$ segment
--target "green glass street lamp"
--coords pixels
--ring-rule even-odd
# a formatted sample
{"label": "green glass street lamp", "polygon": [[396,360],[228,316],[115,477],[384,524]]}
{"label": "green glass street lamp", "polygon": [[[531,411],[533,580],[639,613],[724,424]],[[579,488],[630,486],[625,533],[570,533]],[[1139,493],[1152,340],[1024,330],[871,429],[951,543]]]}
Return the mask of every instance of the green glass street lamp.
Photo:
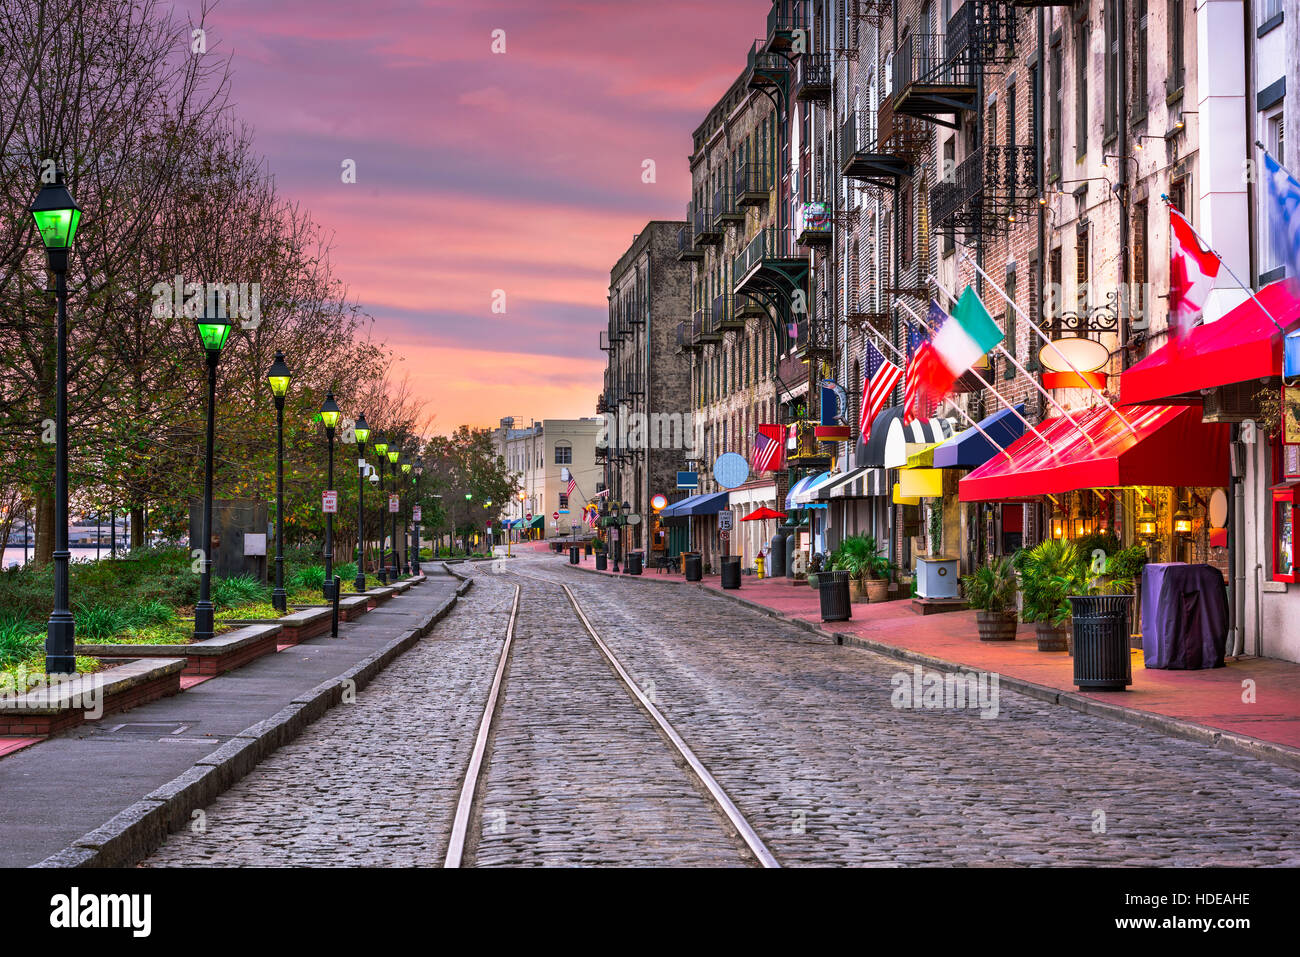
{"label": "green glass street lamp", "polygon": [[[332,499],[337,509],[337,492],[334,488],[334,446],[335,430],[341,415],[341,411],[336,402],[332,391],[328,391],[320,411],[321,419],[325,426],[327,438],[328,458],[327,486],[326,495]],[[328,601],[333,598],[334,585],[333,568],[333,511],[328,511],[326,515],[325,569],[324,596]]]}
{"label": "green glass street lamp", "polygon": [[218,308],[215,296],[205,298],[201,315],[196,318],[196,326],[207,361],[208,381],[203,512],[201,544],[201,571],[199,599],[195,607],[195,641],[201,641],[214,637],[214,608],[211,598],[211,576],[213,563],[211,553],[212,529],[216,373],[221,352],[229,337],[232,323],[224,316],[224,303]]}
{"label": "green glass street lamp", "polygon": [[54,519],[54,604],[47,626],[45,667],[48,674],[75,674],[75,621],[70,609],[69,588],[68,501],[67,373],[66,275],[68,260],[82,212],[65,186],[62,171],[55,170],[53,183],[43,184],[30,210],[46,250],[48,269],[55,275],[56,312],[55,514]]}
{"label": "green glass street lamp", "polygon": [[282,352],[277,350],[274,360],[266,376],[273,396],[277,417],[276,492],[276,527],[275,586],[272,596],[272,606],[282,613],[287,612],[287,596],[284,586],[284,559],[283,546],[284,538],[283,515],[284,511],[283,488],[283,414],[285,399],[291,382],[291,374]]}
{"label": "green glass street lamp", "polygon": [[386,541],[387,523],[385,515],[383,476],[388,446],[386,439],[382,433],[377,433],[372,443],[377,455],[377,462],[378,488],[380,493],[381,509],[379,528],[379,559],[377,576],[382,584],[388,584],[385,543]]}
{"label": "green glass street lamp", "polygon": [[[415,547],[415,557],[411,564],[411,574],[418,576],[421,572],[421,562],[420,549],[421,543],[420,518],[413,513],[413,539]],[[418,508],[421,502],[420,490],[421,480],[424,469],[422,458],[417,457],[413,464],[412,470],[415,476],[414,482],[416,489],[415,501]]]}
{"label": "green glass street lamp", "polygon": [[[390,504],[392,543],[391,564],[389,568],[391,581],[396,582],[400,574],[398,527],[398,511],[393,509]],[[390,444],[387,455],[392,468],[392,475],[393,493],[398,495],[398,462],[401,455],[400,445],[396,444]]]}
{"label": "green glass street lamp", "polygon": [[364,414],[359,414],[354,429],[358,451],[357,467],[358,471],[358,520],[357,543],[357,573],[354,582],[354,588],[358,593],[365,592],[364,545],[364,473],[365,465],[364,452],[370,433]]}

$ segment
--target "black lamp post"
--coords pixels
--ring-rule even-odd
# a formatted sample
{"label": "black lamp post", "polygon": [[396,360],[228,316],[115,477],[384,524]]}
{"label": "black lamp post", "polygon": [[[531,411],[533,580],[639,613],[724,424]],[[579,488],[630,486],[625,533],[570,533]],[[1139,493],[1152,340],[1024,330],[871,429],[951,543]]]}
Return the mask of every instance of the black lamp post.
{"label": "black lamp post", "polygon": [[267,379],[272,391],[277,414],[276,497],[276,525],[275,586],[272,596],[272,606],[282,613],[287,611],[287,596],[284,586],[284,553],[283,548],[284,536],[283,515],[284,511],[283,488],[283,413],[285,400],[291,379],[291,373],[285,361],[283,353],[277,350],[274,361],[267,374]]}
{"label": "black lamp post", "polygon": [[363,413],[358,417],[354,430],[358,451],[357,471],[358,479],[358,520],[357,543],[357,572],[353,588],[359,593],[366,591],[364,560],[364,456],[365,446],[369,436],[369,429]]}
{"label": "black lamp post", "polygon": [[621,504],[615,499],[610,506],[611,515],[610,520],[618,539],[614,549],[614,564],[613,569],[614,573],[619,573],[619,561],[621,550],[623,533],[621,527],[620,514]]}
{"label": "black lamp post", "polygon": [[[410,575],[411,556],[410,519],[410,503],[408,503],[407,508],[402,511],[403,529],[404,559],[400,564],[403,574]],[[407,455],[403,454],[400,461],[401,472],[404,477],[410,473],[412,464]]]}
{"label": "black lamp post", "polygon": [[[631,515],[631,504],[626,500],[621,503],[621,523],[622,529],[620,533],[620,551],[623,551],[625,556],[628,550],[626,541],[629,524],[629,519]],[[626,566],[626,556],[623,564]]]}
{"label": "black lamp post", "polygon": [[[413,519],[414,530],[415,558],[412,564],[412,574],[418,576],[421,570],[420,539],[420,516]],[[416,493],[415,497],[416,507],[421,507],[420,488],[422,475],[424,468],[422,458],[417,457],[414,463],[413,469],[415,480]]]}
{"label": "black lamp post", "polygon": [[55,170],[53,183],[43,185],[30,209],[46,250],[48,268],[55,275],[56,309],[56,420],[54,550],[54,606],[48,622],[46,646],[46,673],[75,674],[75,622],[70,610],[69,589],[67,399],[66,273],[69,253],[73,245],[81,211],[64,185],[62,171]]}
{"label": "black lamp post", "polygon": [[[467,502],[467,520],[472,524],[472,513],[469,504],[473,497],[471,492],[464,495]],[[469,532],[467,531],[463,538],[464,550],[468,558],[469,552]]]}
{"label": "black lamp post", "polygon": [[[341,412],[335,401],[332,391],[328,391],[320,412],[321,417],[326,429],[328,452],[327,494],[333,497],[334,507],[337,508],[337,492],[334,488],[334,443],[335,431]],[[325,576],[323,591],[326,599],[333,599],[333,512],[329,510],[326,514]]]}
{"label": "black lamp post", "polygon": [[[392,563],[390,567],[390,580],[395,583],[400,576],[398,528],[398,511],[390,505],[392,536]],[[400,455],[400,449],[394,445],[389,447],[387,454],[392,467],[393,487],[393,494],[398,495],[398,462]],[[400,499],[397,506],[400,508]]]}
{"label": "black lamp post", "polygon": [[378,483],[381,503],[379,529],[379,566],[377,574],[382,584],[388,584],[388,575],[386,563],[385,542],[387,527],[385,516],[384,492],[383,480],[384,464],[388,447],[385,437],[381,433],[376,435],[373,444],[378,460]]}
{"label": "black lamp post", "polygon": [[208,372],[208,397],[206,431],[205,470],[201,549],[202,557],[202,568],[199,599],[195,607],[195,628],[194,635],[196,642],[214,637],[214,607],[211,601],[211,573],[213,564],[211,555],[216,375],[219,358],[231,330],[231,323],[225,316],[214,314],[225,311],[216,307],[214,295],[213,302],[204,301],[204,313],[195,321],[206,356]]}
{"label": "black lamp post", "polygon": [[[384,579],[384,574],[382,566],[383,526],[381,515],[380,530],[380,564],[377,570],[377,576],[382,582]],[[378,468],[370,470],[369,481],[378,489],[380,486],[380,474]],[[382,493],[379,497],[382,499]]]}

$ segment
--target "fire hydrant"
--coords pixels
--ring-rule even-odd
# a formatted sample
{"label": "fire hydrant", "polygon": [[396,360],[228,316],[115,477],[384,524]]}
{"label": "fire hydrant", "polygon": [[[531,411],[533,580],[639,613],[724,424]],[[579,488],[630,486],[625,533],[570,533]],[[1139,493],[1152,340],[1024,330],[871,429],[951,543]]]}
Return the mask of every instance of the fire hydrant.
{"label": "fire hydrant", "polygon": [[765,560],[764,555],[761,553],[755,557],[755,562],[757,574],[757,578],[761,581],[764,577],[764,572]]}

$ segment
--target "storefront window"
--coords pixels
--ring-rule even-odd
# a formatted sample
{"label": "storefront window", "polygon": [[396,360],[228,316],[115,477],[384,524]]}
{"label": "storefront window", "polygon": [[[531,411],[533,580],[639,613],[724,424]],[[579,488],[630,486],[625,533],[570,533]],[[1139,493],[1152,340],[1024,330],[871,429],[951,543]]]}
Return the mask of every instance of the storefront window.
{"label": "storefront window", "polygon": [[1300,485],[1273,489],[1273,528],[1274,542],[1273,557],[1274,563],[1272,579],[1276,581],[1293,582],[1297,581],[1296,564],[1296,531],[1294,526],[1297,513],[1297,504],[1300,504]]}

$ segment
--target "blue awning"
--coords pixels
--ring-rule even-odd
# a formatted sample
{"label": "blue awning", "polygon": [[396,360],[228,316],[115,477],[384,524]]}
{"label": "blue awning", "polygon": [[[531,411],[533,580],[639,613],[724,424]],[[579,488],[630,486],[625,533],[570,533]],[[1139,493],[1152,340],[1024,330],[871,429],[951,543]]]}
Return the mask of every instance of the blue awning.
{"label": "blue awning", "polygon": [[[932,465],[936,468],[959,468],[972,469],[982,465],[999,452],[976,428],[969,428],[934,448]],[[1024,434],[1024,423],[1009,409],[1004,408],[978,422],[980,428],[1005,449]],[[1015,406],[1015,412],[1024,415],[1024,403]]]}
{"label": "blue awning", "polygon": [[807,475],[800,479],[790,488],[785,501],[785,510],[788,512],[798,507],[795,503],[795,497],[800,493],[806,489],[816,476],[812,475]]}
{"label": "blue awning", "polygon": [[679,503],[674,514],[678,516],[695,516],[713,514],[728,508],[729,492],[723,492],[699,495]]}
{"label": "blue awning", "polygon": [[687,495],[687,496],[664,507],[659,514],[661,518],[679,517],[678,509],[684,506],[688,506],[692,502],[702,497],[698,495]]}

